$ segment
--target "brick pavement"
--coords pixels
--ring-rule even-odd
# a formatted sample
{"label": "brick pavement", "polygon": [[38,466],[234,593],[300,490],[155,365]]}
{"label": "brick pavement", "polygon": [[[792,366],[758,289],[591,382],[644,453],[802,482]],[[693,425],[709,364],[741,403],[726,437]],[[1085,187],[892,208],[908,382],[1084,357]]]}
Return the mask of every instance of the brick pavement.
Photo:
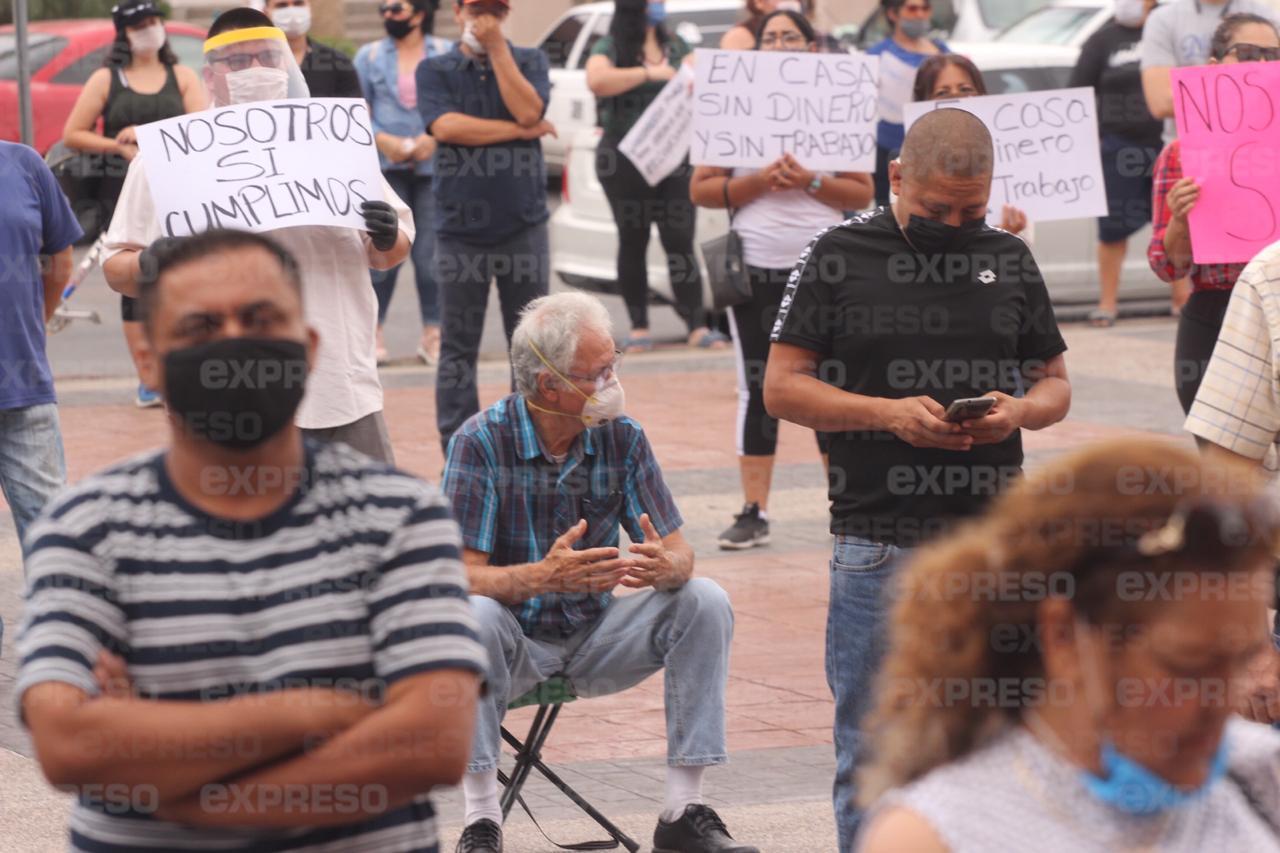
{"label": "brick pavement", "polygon": [[[630,410],[644,424],[687,521],[686,532],[699,555],[699,571],[725,585],[735,605],[736,627],[729,691],[728,741],[736,759],[732,770],[708,774],[709,798],[749,825],[764,819],[808,821],[798,837],[778,833],[772,851],[829,849],[830,819],[826,804],[829,790],[831,704],[822,669],[828,540],[821,470],[810,433],[791,425],[782,425],[771,517],[774,527],[773,546],[740,555],[721,555],[713,540],[740,505],[732,431],[736,401],[730,356],[674,349],[628,360],[623,374]],[[1072,416],[1065,424],[1026,437],[1029,465],[1091,440],[1136,432],[1179,435],[1181,420],[1171,381],[1173,323],[1166,319],[1125,323],[1106,332],[1079,326],[1066,328],[1075,397]],[[545,754],[613,814],[626,816],[625,828],[647,841],[660,790],[665,749],[661,679],[656,677],[623,694],[568,705]],[[7,511],[0,514],[0,613],[7,623],[0,674],[0,784],[17,793],[0,796],[0,826],[20,813],[33,844],[9,849],[55,849],[61,830],[63,805],[42,786],[29,755],[29,743],[12,718],[13,633],[19,612],[20,572]],[[77,379],[60,383],[64,437],[72,480],[164,440],[163,415],[131,407],[130,381]],[[401,466],[435,481],[443,464],[434,428],[432,372],[417,367],[388,370],[386,414]],[[573,811],[556,792],[535,784],[529,794],[539,811],[575,841],[585,837]],[[505,364],[491,362],[481,370],[482,399],[490,402],[506,392]],[[512,851],[549,849],[520,817],[508,837]],[[456,795],[441,797],[446,842],[459,815]],[[517,727],[533,712],[527,710],[511,715]]]}

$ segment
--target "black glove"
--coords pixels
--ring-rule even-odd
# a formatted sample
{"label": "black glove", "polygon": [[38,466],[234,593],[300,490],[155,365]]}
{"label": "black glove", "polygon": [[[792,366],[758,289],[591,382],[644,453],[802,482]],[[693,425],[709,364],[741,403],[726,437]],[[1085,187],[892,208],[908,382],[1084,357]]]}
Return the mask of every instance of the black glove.
{"label": "black glove", "polygon": [[139,268],[138,283],[150,283],[155,281],[158,275],[160,263],[166,255],[182,244],[185,238],[179,237],[162,237],[157,239],[140,252],[138,258]]}
{"label": "black glove", "polygon": [[399,233],[399,219],[391,205],[384,201],[366,201],[361,204],[361,211],[365,220],[366,228],[371,236],[372,244],[378,251],[385,252],[391,250],[396,244]]}

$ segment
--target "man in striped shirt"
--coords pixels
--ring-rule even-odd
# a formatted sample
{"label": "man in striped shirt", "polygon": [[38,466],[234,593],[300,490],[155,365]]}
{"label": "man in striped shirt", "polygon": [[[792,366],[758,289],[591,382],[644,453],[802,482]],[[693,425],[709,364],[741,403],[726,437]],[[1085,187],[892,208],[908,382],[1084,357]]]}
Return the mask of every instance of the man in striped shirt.
{"label": "man in striped shirt", "polygon": [[[735,843],[714,811],[702,803],[701,782],[705,767],[726,763],[725,698],[733,617],[727,595],[713,580],[693,577],[694,553],[680,531],[683,523],[641,426],[623,415],[625,398],[616,373],[618,357],[608,313],[595,297],[572,291],[534,300],[527,306],[512,337],[511,359],[518,391],[468,420],[451,440],[443,485],[461,529],[474,605],[490,660],[489,693],[479,704],[475,742],[464,785],[467,823],[457,853],[502,853],[497,778],[500,725],[508,703],[554,675],[565,676],[578,696],[597,696],[625,690],[661,670],[665,677],[668,757],[666,802],[655,831],[653,849],[670,853],[758,853],[755,847]],[[625,555],[618,549],[622,526],[633,544]],[[618,586],[640,592],[615,598]]]}
{"label": "man in striped shirt", "polygon": [[463,776],[484,654],[467,596],[459,534],[440,493],[420,481],[341,445],[306,441],[292,421],[318,341],[304,322],[298,266],[290,254],[266,238],[240,232],[212,231],[183,241],[159,258],[159,277],[140,292],[146,340],[139,352],[146,382],[164,390],[172,433],[170,446],[92,476],[54,502],[30,531],[29,586],[21,639],[18,702],[47,779],[80,794],[70,822],[70,849],[106,853],[141,850],[298,851],[437,851],[430,789]]}

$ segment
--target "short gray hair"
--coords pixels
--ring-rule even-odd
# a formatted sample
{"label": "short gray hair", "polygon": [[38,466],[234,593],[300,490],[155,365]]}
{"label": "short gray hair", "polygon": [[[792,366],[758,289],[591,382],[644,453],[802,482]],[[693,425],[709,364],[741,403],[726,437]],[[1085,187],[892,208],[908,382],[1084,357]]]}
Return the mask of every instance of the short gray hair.
{"label": "short gray hair", "polygon": [[603,304],[595,297],[579,291],[568,291],[535,299],[526,306],[512,338],[510,357],[517,391],[525,398],[535,398],[538,394],[537,380],[539,375],[549,371],[534,348],[560,373],[567,374],[571,371],[584,332],[593,331],[612,336],[612,321]]}

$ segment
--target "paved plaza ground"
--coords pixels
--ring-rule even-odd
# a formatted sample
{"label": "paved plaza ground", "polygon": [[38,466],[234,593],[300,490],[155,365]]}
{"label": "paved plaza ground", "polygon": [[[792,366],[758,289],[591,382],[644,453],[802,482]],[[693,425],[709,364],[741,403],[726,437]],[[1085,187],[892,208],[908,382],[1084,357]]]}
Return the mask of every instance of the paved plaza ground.
{"label": "paved plaza ground", "polygon": [[[830,803],[832,705],[822,668],[830,540],[822,474],[811,433],[783,425],[771,510],[772,545],[739,555],[717,551],[715,539],[741,505],[733,436],[736,401],[732,355],[691,351],[673,343],[651,354],[628,357],[623,371],[629,413],[645,426],[687,524],[686,532],[698,555],[697,572],[722,583],[734,603],[736,626],[728,697],[729,767],[707,773],[706,794],[736,834],[773,853],[810,853],[835,849]],[[1075,402],[1067,422],[1025,438],[1029,465],[1097,439],[1144,432],[1188,442],[1172,386],[1173,319],[1127,320],[1111,330],[1065,325]],[[567,705],[544,757],[647,848],[662,795],[665,747],[661,676],[619,695]],[[52,340],[70,478],[74,481],[122,457],[157,446],[165,439],[164,415],[136,409],[112,299],[98,292],[83,299],[109,316],[103,327],[75,326]],[[30,743],[13,716],[14,645],[22,583],[18,550],[7,510],[0,513],[0,612],[6,624],[0,669],[0,850],[23,852],[65,849],[66,798],[48,790],[31,758]],[[443,465],[434,426],[433,371],[404,361],[385,369],[386,415],[400,466],[437,482]],[[549,834],[561,842],[601,836],[549,785],[530,784],[527,799]],[[507,378],[500,331],[491,315],[481,376],[483,403],[505,394]],[[388,333],[393,352],[413,352],[412,289],[405,274]],[[512,853],[554,850],[519,813],[509,823],[506,849]],[[451,851],[460,827],[460,798],[452,791],[439,794],[442,851]],[[672,311],[655,310],[658,336],[674,339],[680,334]],[[621,301],[608,300],[617,322],[625,322]],[[517,728],[529,717],[528,710],[510,715]]]}

